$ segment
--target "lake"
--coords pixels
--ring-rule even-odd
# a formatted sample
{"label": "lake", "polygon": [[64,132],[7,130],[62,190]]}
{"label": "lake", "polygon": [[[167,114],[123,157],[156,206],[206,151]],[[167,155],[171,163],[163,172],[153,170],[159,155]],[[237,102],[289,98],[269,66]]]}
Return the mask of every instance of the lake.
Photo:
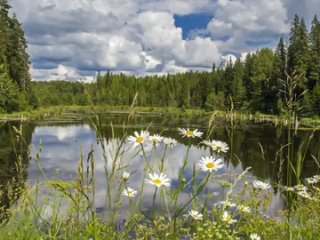
{"label": "lake", "polygon": [[[25,144],[17,144],[13,136],[12,125],[19,129],[20,123],[16,122],[0,123],[0,181],[2,192],[7,193],[7,183],[14,179],[18,179],[15,165],[16,153],[23,157],[23,181],[29,184],[43,181],[44,178],[34,159],[38,151],[40,141],[43,149],[40,154],[40,163],[47,179],[75,180],[81,151],[85,160],[90,151],[94,149],[96,185],[96,208],[99,213],[107,212],[106,201],[106,188],[105,167],[111,169],[111,162],[106,163],[105,159],[111,159],[114,155],[124,131],[123,125],[127,120],[127,116],[123,114],[104,114],[102,118],[102,124],[103,139],[97,137],[97,134],[89,121],[65,122],[21,122],[21,127]],[[214,173],[204,191],[205,195],[215,193],[209,202],[215,203],[224,199],[227,190],[222,186],[221,181],[232,182],[236,176],[248,167],[252,167],[237,186],[242,186],[245,181],[251,182],[257,178],[273,184],[273,197],[267,214],[276,215],[277,211],[285,208],[285,202],[277,184],[286,185],[287,177],[286,163],[276,158],[278,150],[287,143],[288,129],[280,126],[276,127],[271,124],[264,123],[240,122],[234,125],[222,120],[217,119],[214,123],[214,128],[210,138],[227,142],[230,149],[227,154],[217,156],[224,160],[224,168]],[[213,154],[209,148],[199,143],[204,139],[188,139],[182,137],[176,128],[197,128],[206,135],[208,128],[208,119],[204,117],[194,117],[188,118],[168,116],[161,116],[156,115],[136,115],[126,127],[129,136],[135,131],[148,129],[152,135],[158,133],[164,136],[176,139],[179,143],[172,148],[168,148],[166,152],[166,168],[165,172],[170,179],[172,187],[177,186],[177,177],[182,165],[189,145],[190,145],[189,160],[183,175],[188,181],[192,178],[193,168],[202,157]],[[125,140],[121,157],[123,165],[119,172],[125,170],[131,174],[129,185],[138,189],[144,180],[144,170],[145,160],[141,151]],[[312,176],[319,173],[319,169],[311,155],[319,159],[320,153],[320,136],[319,131],[315,131],[308,150],[303,168],[303,178]],[[146,157],[156,170],[165,148],[160,143],[155,149],[151,144],[144,147]],[[145,209],[150,209],[155,187],[146,185],[144,190],[143,205]],[[301,142],[307,140],[312,132],[311,130],[299,130],[295,138],[296,150]],[[189,197],[192,190],[191,185],[182,191],[180,200],[182,204]],[[6,207],[10,206],[10,202],[4,193],[1,198],[1,204]],[[40,194],[50,194],[47,189],[43,189]],[[27,153],[26,145],[30,145],[30,154]],[[105,158],[103,156],[101,145],[105,148]],[[128,202],[124,201],[123,210],[128,206]],[[234,192],[240,191],[240,187],[235,187]],[[199,178],[204,177],[200,173]]]}

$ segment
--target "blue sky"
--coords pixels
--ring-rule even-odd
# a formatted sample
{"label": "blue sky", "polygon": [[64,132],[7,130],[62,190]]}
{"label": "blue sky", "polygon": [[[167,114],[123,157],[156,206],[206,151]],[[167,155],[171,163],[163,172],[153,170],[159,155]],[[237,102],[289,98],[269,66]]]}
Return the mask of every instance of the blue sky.
{"label": "blue sky", "polygon": [[51,80],[62,79],[71,80],[84,79],[89,81],[93,80],[98,70],[104,71],[109,69],[115,72],[138,75],[157,74],[184,72],[190,70],[210,70],[213,63],[218,64],[225,59],[239,57],[263,47],[275,47],[280,36],[287,36],[290,26],[290,21],[295,13],[305,18],[306,22],[310,23],[314,14],[320,15],[320,7],[319,0],[172,0],[138,0],[134,1],[120,0],[17,0],[10,0],[11,4],[24,28],[29,45],[29,52],[32,64],[31,74],[34,80]]}
{"label": "blue sky", "polygon": [[205,29],[206,27],[213,17],[210,13],[206,12],[199,12],[201,13],[196,13],[184,15],[174,15],[175,25],[177,27],[183,28],[182,29],[183,39],[187,39],[192,32],[198,29]]}

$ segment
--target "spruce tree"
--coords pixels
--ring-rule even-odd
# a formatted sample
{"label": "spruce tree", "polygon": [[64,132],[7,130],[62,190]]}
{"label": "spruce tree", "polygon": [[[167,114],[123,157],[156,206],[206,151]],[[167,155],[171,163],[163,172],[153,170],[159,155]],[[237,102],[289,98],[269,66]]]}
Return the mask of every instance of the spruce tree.
{"label": "spruce tree", "polygon": [[309,85],[308,83],[309,90],[313,90],[314,87],[318,84],[320,84],[320,23],[316,15],[315,15],[313,20],[312,23],[310,35],[310,55],[309,74]]}
{"label": "spruce tree", "polygon": [[296,14],[291,27],[290,35],[289,39],[288,56],[288,74],[293,75],[294,71],[297,75],[301,75],[302,79],[302,82],[305,86],[301,86],[302,88],[307,85],[306,73],[307,73],[309,59],[308,42],[308,32],[303,18],[299,19],[299,18]]}
{"label": "spruce tree", "polygon": [[27,52],[27,43],[24,35],[24,31],[22,30],[21,25],[14,14],[12,19],[10,19],[9,24],[9,28],[7,44],[7,51],[6,51],[8,66],[9,74],[12,80],[17,83],[20,89],[24,91],[30,91],[30,80],[31,82],[29,71],[29,56]]}

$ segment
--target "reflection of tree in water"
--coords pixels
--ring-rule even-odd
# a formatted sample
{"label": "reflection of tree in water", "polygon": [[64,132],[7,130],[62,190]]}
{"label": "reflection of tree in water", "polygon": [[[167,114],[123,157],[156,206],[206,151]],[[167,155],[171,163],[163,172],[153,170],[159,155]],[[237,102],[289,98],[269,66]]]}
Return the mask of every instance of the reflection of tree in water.
{"label": "reflection of tree in water", "polygon": [[[1,193],[0,198],[0,220],[2,221],[6,219],[9,214],[7,210],[11,207],[20,196],[25,184],[27,178],[29,161],[28,146],[30,145],[34,128],[27,124],[21,125],[21,129],[19,123],[1,123],[0,126],[0,189]],[[14,126],[17,130],[22,130],[22,136],[17,138],[13,128]]]}

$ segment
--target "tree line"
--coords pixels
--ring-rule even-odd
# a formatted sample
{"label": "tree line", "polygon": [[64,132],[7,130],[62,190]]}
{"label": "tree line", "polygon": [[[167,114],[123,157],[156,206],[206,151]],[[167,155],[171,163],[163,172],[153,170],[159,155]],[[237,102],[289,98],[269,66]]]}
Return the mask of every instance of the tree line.
{"label": "tree line", "polygon": [[9,13],[11,7],[7,0],[0,0],[0,112],[9,112],[23,110],[28,108],[37,106],[37,99],[31,91],[31,77],[29,71],[30,65],[29,56],[27,52],[27,44],[22,26],[14,13],[11,17]]}

